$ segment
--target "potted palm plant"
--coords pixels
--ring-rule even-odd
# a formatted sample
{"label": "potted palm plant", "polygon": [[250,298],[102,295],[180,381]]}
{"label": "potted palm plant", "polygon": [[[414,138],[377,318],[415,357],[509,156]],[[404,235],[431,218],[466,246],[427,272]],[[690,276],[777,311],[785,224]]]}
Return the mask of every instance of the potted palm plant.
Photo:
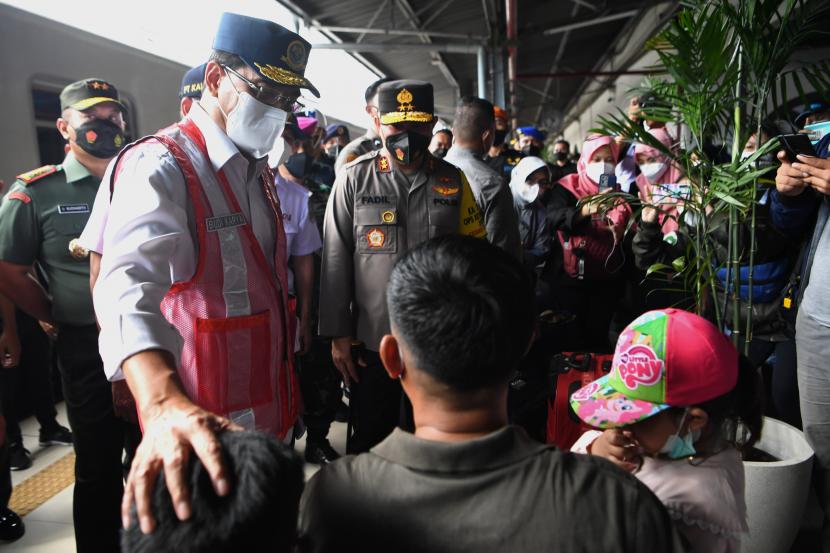
{"label": "potted palm plant", "polygon": [[[774,136],[762,144],[761,121],[790,99],[787,92],[793,89],[803,99],[805,81],[818,92],[830,92],[830,62],[794,63],[794,54],[816,36],[823,36],[830,13],[827,0],[688,0],[670,24],[647,44],[660,59],[645,87],[661,101],[646,110],[646,119],[670,122],[683,129],[683,139],[675,147],[667,147],[621,112],[600,118],[595,132],[644,143],[665,154],[684,174],[688,192],[683,196],[683,222],[690,238],[683,256],[651,266],[647,273],[650,278],[665,278],[666,288],[682,288],[693,296],[695,310],[731,333],[736,346],[747,351],[753,334],[753,284],[756,253],[756,216],[760,198],[772,183],[762,181],[769,168],[759,168],[757,161],[778,146]],[[777,461],[766,463],[751,462],[745,465],[750,534],[745,540],[744,551],[788,551],[794,537],[807,499],[812,452],[798,429],[768,418],[760,446],[776,456]],[[730,144],[730,161],[721,164],[708,156],[706,145],[713,143]],[[601,200],[605,203],[627,201],[636,211],[645,207],[639,199],[619,192]],[[759,147],[752,156],[741,158],[745,143],[755,133]],[[748,297],[740,297],[741,284],[748,285]]]}

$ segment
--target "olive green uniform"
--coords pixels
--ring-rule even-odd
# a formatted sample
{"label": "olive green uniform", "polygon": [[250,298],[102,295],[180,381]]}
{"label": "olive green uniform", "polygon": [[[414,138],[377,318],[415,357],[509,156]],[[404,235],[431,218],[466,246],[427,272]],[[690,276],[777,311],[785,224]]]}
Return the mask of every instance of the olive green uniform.
{"label": "olive green uniform", "polygon": [[121,500],[123,490],[122,458],[126,424],[116,417],[113,409],[111,385],[106,378],[98,348],[98,335],[89,284],[89,263],[86,252],[76,246],[72,253],[70,244],[80,236],[89,218],[100,182],[70,153],[61,165],[43,167],[20,176],[4,199],[0,212],[0,260],[21,265],[38,264],[47,278],[54,320],[58,323],[58,336],[55,345],[68,419],[73,433],[76,483],[74,488],[73,511],[76,546],[79,553],[118,550]]}
{"label": "olive green uniform", "polygon": [[68,323],[77,325],[94,324],[95,318],[89,286],[89,260],[78,251],[74,257],[70,249],[70,243],[79,237],[88,220],[100,182],[69,153],[62,165],[44,167],[20,176],[13,185],[0,208],[0,260],[20,265],[32,265],[37,261],[46,275],[53,302],[53,317],[59,323]]}

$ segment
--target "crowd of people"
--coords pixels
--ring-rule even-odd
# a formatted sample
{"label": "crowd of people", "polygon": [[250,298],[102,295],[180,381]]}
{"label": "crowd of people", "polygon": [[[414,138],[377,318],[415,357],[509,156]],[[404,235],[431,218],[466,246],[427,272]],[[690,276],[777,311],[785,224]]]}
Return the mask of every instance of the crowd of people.
{"label": "crowd of people", "polygon": [[[649,267],[679,258],[696,232],[676,191],[687,185],[682,171],[661,149],[612,136],[590,135],[576,149],[533,126],[512,128],[508,112],[480,97],[462,97],[449,127],[437,125],[431,83],[383,78],[369,85],[365,94],[366,134],[351,140],[349,130],[297,105],[301,89],[320,96],[305,74],[310,43],[274,22],[224,13],[207,62],[185,73],[180,92],[180,121],[127,145],[124,107],[114,83],[89,77],[63,89],[57,129],[66,141],[66,160],[19,175],[0,206],[0,303],[4,424],[0,464],[0,539],[17,539],[24,524],[8,507],[10,471],[32,466],[18,427],[27,395],[40,424],[40,445],[73,445],[76,455],[73,518],[78,552],[333,551],[653,551],[738,552],[747,527],[742,457],[760,439],[765,414],[802,427],[817,457],[816,493],[827,514],[825,548],[830,551],[830,448],[827,370],[830,305],[821,290],[830,275],[830,161],[830,108],[816,103],[796,122],[812,134],[818,156],[768,160],[776,185],[762,189],[753,233],[757,316],[748,355],[739,354],[724,329],[689,311],[690,294],[647,274]],[[613,358],[608,373],[569,394],[570,410],[592,429],[566,448],[545,432],[549,393],[527,383],[549,382],[551,357],[559,352],[589,352]],[[633,98],[628,115],[668,150],[677,147],[678,131],[645,116],[654,97]],[[71,430],[57,424],[50,379],[52,341]],[[293,444],[305,432],[305,461],[322,467],[306,484]],[[346,451],[338,452],[327,437],[334,421],[348,423]],[[744,147],[746,157],[779,132],[769,124]],[[515,406],[542,396],[541,410]],[[639,202],[603,200],[622,191]]]}

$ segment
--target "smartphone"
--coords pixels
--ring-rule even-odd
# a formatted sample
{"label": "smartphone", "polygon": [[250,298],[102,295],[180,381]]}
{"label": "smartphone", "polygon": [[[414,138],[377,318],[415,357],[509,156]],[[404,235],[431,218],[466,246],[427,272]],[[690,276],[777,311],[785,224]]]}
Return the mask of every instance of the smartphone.
{"label": "smartphone", "polygon": [[602,192],[609,189],[616,191],[618,186],[616,176],[612,174],[603,174],[600,176],[599,187],[599,191]]}
{"label": "smartphone", "polygon": [[787,134],[779,136],[781,147],[786,153],[786,157],[790,163],[798,162],[797,155],[804,155],[814,157],[818,157],[808,135],[803,133],[797,133],[795,134]]}

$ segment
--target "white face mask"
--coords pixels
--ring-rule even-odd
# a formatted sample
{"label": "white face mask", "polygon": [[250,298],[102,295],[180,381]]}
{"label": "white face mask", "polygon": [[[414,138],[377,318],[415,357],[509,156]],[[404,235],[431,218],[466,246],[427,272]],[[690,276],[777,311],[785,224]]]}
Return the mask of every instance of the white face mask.
{"label": "white face mask", "polygon": [[753,151],[748,151],[744,150],[746,151],[742,151],[740,159],[741,159],[741,161],[745,160],[752,156],[755,152]]}
{"label": "white face mask", "polygon": [[520,186],[518,191],[519,198],[527,204],[534,202],[538,198],[540,188],[538,184],[532,184],[532,185],[525,183]]}
{"label": "white face mask", "polygon": [[287,161],[294,153],[293,149],[286,140],[281,137],[275,140],[274,146],[268,155],[268,163],[269,167],[274,168],[278,167]]}
{"label": "white face mask", "polygon": [[606,174],[613,175],[615,172],[615,167],[613,164],[605,162],[592,162],[587,164],[586,171],[588,178],[599,185],[601,175]]}
{"label": "white face mask", "polygon": [[639,165],[640,170],[650,183],[654,183],[662,176],[666,169],[666,162],[657,162],[655,163],[648,163]]}
{"label": "white face mask", "polygon": [[241,93],[234,88],[238,98],[237,105],[226,115],[219,104],[219,107],[226,119],[226,132],[231,141],[242,151],[257,159],[265,157],[275,146],[275,142],[282,134],[287,118],[287,112],[275,107],[267,105],[257,100],[247,93]]}

